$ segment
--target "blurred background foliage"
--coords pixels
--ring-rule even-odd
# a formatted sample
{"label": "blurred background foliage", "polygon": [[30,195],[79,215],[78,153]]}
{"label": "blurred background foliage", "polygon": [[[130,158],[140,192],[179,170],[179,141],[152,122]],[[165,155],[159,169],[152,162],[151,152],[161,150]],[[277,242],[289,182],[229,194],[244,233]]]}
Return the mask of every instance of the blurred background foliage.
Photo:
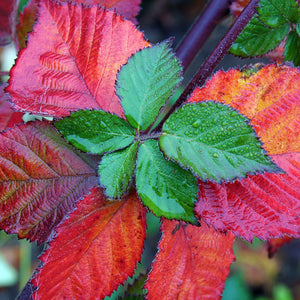
{"label": "blurred background foliage", "polygon": [[[227,280],[222,300],[300,300],[300,240],[294,240],[280,248],[272,259],[268,259],[267,245],[263,242],[256,240],[251,244],[236,238],[235,249],[236,260],[232,265],[230,275]],[[145,34],[146,38],[154,44],[171,36],[174,36],[174,48],[179,43],[185,33],[208,1],[202,0],[142,0],[142,9],[138,17],[139,27]],[[14,235],[7,235],[3,230],[0,234],[0,300],[13,300],[22,289],[39,263],[37,258],[44,245],[38,247],[35,243],[31,244],[25,240],[20,240]],[[160,224],[159,219],[149,213],[148,217],[148,232],[144,255],[141,262],[138,266],[135,276],[122,286],[110,297],[105,299],[143,299],[145,292],[142,288],[145,278],[145,274],[149,271],[151,262],[156,252],[155,246],[160,239],[159,228]],[[188,81],[215,46],[227,30],[235,17],[229,16],[219,24],[187,72],[185,80]],[[240,59],[231,55],[227,55],[218,68],[226,69],[247,65],[258,62],[271,63],[269,59]],[[13,63],[16,55],[13,45],[0,49],[1,71],[8,71]],[[20,0],[20,10],[29,0]],[[125,292],[126,287],[129,287],[129,292]]]}

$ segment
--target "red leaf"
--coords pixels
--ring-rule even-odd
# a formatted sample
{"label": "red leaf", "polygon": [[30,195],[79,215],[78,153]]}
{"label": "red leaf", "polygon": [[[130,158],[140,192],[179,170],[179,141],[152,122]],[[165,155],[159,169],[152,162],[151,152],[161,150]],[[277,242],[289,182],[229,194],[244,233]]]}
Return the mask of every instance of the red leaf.
{"label": "red leaf", "polygon": [[145,286],[148,290],[147,299],[192,299],[220,299],[225,280],[229,273],[230,266],[234,259],[234,254],[232,248],[234,240],[234,236],[230,233],[226,235],[218,232],[203,223],[201,227],[186,224],[175,221],[163,220],[162,227],[163,236],[159,244],[159,251],[153,264],[153,268],[150,274]]}
{"label": "red leaf", "polygon": [[269,258],[272,258],[279,248],[288,243],[292,241],[293,239],[293,238],[286,236],[282,237],[284,238],[275,238],[268,241],[268,250]]}
{"label": "red leaf", "polygon": [[38,286],[38,290],[33,295],[33,299],[102,299],[111,294],[118,286],[126,280],[128,276],[132,276],[137,263],[140,259],[144,244],[146,224],[145,210],[134,193],[122,201],[105,201],[105,197],[100,188],[93,188],[91,194],[78,203],[77,209],[71,213],[69,218],[57,227],[57,235],[50,243],[49,247],[40,258],[43,264],[32,281],[34,286]]}
{"label": "red leaf", "polygon": [[[78,4],[82,3],[89,6],[96,4],[100,5],[107,8],[114,8],[120,14],[125,18],[135,22],[135,18],[139,11],[140,7],[139,7],[141,0],[117,0],[119,1],[111,0],[78,0],[73,2]],[[26,7],[24,9],[23,13],[20,13],[19,20],[17,27],[17,32],[19,43],[20,50],[26,47],[27,36],[30,31],[32,31],[33,26],[36,19],[37,18],[38,6],[37,0],[30,0]],[[61,2],[72,2],[68,0],[61,0]]]}
{"label": "red leaf", "polygon": [[6,130],[8,128],[12,127],[16,124],[22,123],[23,121],[22,119],[23,113],[17,112],[15,112],[12,110],[10,102],[8,100],[10,99],[9,94],[5,93],[3,89],[6,85],[4,85],[6,84],[0,85],[0,131]]}
{"label": "red leaf", "polygon": [[14,40],[15,35],[16,21],[16,15],[19,1],[17,0],[1,0],[0,3],[0,46],[4,46],[8,44],[13,40]]}
{"label": "red leaf", "polygon": [[[141,0],[75,0],[74,2],[90,6],[96,4],[98,4],[109,9],[111,8],[116,9],[116,11],[124,17],[132,21],[135,21],[135,17],[136,17],[140,9],[139,4],[140,6]],[[63,2],[67,2],[67,1],[71,2],[70,0],[60,0]]]}
{"label": "red leaf", "polygon": [[227,103],[249,117],[252,124],[263,143],[265,148],[279,166],[284,170],[287,174],[266,174],[254,176],[248,176],[248,178],[220,185],[209,182],[199,182],[199,201],[196,206],[196,213],[207,222],[219,230],[224,231],[230,230],[248,240],[252,240],[254,236],[264,239],[269,239],[273,237],[281,237],[286,234],[296,237],[300,237],[300,127],[299,123],[300,115],[300,73],[299,69],[284,66],[280,67],[272,65],[260,69],[257,73],[249,76],[239,70],[231,70],[226,73],[222,71],[215,74],[203,89],[196,89],[189,101],[201,101],[209,99]]}
{"label": "red leaf", "polygon": [[113,12],[105,10],[97,6],[86,7],[64,3],[60,4],[49,0],[41,0],[40,4],[38,21],[34,28],[33,32],[28,39],[27,48],[21,52],[15,66],[12,70],[8,90],[17,109],[34,113],[51,115],[59,117],[68,115],[72,111],[83,109],[101,109],[121,115],[123,111],[114,90],[116,75],[119,69],[134,52],[150,44],[144,40],[142,33],[138,31],[130,21],[126,21]]}
{"label": "red leaf", "polygon": [[88,193],[91,187],[97,185],[96,171],[84,160],[84,156],[80,156],[60,137],[55,128],[45,122],[34,122],[34,123],[18,126],[6,132],[0,134],[0,228],[9,233],[18,233],[19,238],[27,238],[32,241],[45,242],[52,230],[68,212],[74,209],[77,201]]}
{"label": "red leaf", "polygon": [[26,47],[26,44],[28,33],[32,31],[34,23],[35,22],[37,18],[38,8],[38,4],[37,0],[30,0],[24,9],[22,14],[21,12],[19,15],[19,21],[17,25],[17,31],[18,43],[19,49],[22,49]]}

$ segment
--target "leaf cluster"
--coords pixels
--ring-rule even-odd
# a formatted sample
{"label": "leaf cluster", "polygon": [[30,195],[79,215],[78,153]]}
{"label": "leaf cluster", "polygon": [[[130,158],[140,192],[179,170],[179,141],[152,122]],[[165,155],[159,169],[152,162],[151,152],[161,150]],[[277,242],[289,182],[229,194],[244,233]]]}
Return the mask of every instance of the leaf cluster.
{"label": "leaf cluster", "polygon": [[300,43],[300,10],[298,2],[294,0],[279,1],[275,0],[260,0],[258,6],[256,15],[251,20],[233,44],[230,51],[233,54],[244,57],[251,57],[263,55],[277,47],[281,42],[285,40],[284,53],[284,61],[293,61],[295,66],[300,66],[300,55],[299,51]]}

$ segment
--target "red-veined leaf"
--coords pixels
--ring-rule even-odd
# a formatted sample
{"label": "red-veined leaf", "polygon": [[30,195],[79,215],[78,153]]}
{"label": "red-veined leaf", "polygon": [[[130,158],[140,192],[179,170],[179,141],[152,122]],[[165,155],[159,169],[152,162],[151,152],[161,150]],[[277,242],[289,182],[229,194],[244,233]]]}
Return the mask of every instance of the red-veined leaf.
{"label": "red-veined leaf", "polygon": [[19,1],[20,0],[1,0],[0,3],[0,46],[3,46],[8,44],[13,40],[14,40],[15,35],[16,21],[16,15],[18,7]]}
{"label": "red-veined leaf", "polygon": [[121,201],[106,201],[103,192],[98,188],[93,188],[90,195],[78,203],[77,209],[72,212],[68,218],[57,227],[57,235],[50,243],[49,247],[40,258],[43,264],[31,282],[39,289],[33,294],[33,299],[45,300],[52,299],[102,299],[111,294],[118,286],[126,280],[128,276],[132,276],[137,263],[140,259],[143,248],[146,231],[146,223],[145,210],[135,194],[131,194]]}
{"label": "red-veined leaf", "polygon": [[45,122],[36,122],[18,126],[0,134],[0,228],[9,233],[17,233],[20,238],[27,238],[32,241],[45,242],[52,230],[62,219],[66,214],[75,208],[76,202],[87,194],[92,187],[97,185],[96,173],[90,162],[88,164],[83,155],[79,156],[60,136],[54,127]]}
{"label": "red-veined leaf", "polygon": [[12,110],[10,102],[8,101],[10,98],[8,94],[3,91],[5,85],[3,84],[4,85],[0,85],[0,131],[6,130],[8,128],[12,127],[16,124],[22,123],[22,118],[23,114],[20,112],[15,112]]}
{"label": "red-veined leaf", "polygon": [[117,72],[130,56],[138,50],[149,45],[144,39],[142,33],[138,31],[130,21],[126,21],[114,12],[106,10],[96,5],[89,7],[67,3],[59,3],[48,0],[41,0],[39,6],[39,17],[32,33],[29,37],[26,48],[21,52],[15,66],[11,72],[10,85],[7,89],[11,95],[16,109],[39,114],[53,115],[58,117],[67,115],[72,111],[83,109],[101,109],[121,115],[123,111],[115,92],[114,88]]}
{"label": "red-veined leaf", "polygon": [[[120,14],[124,17],[135,22],[135,18],[139,11],[140,7],[139,7],[141,0],[121,0],[117,1],[113,0],[78,0],[72,2],[78,4],[82,3],[86,5],[91,5],[98,4],[109,9],[110,8],[114,8]],[[20,50],[26,47],[27,36],[30,31],[32,31],[33,25],[37,17],[38,5],[37,0],[30,0],[26,7],[24,9],[23,13],[20,13],[19,22],[17,26],[17,32]],[[61,2],[69,2],[66,0],[61,0]]]}
{"label": "red-veined leaf", "polygon": [[175,221],[163,220],[162,227],[163,236],[159,244],[159,251],[153,264],[153,268],[150,274],[145,286],[148,290],[147,299],[182,299],[186,300],[203,299],[220,299],[224,285],[225,280],[229,273],[230,266],[234,259],[233,248],[234,236],[230,233],[224,234],[217,232],[214,228],[210,228],[204,223],[199,227],[193,225],[189,225]]}
{"label": "red-veined leaf", "polygon": [[300,71],[296,68],[282,67],[271,65],[261,69],[249,76],[246,72],[241,72],[237,70],[231,70],[227,73],[220,71],[208,82],[204,88],[195,90],[189,101],[202,101],[206,99],[211,99],[229,104],[248,117],[269,154],[278,165],[284,170],[287,174],[266,174],[253,176],[230,183],[220,185],[209,182],[199,182],[199,201],[196,205],[196,211],[199,216],[219,230],[224,231],[230,230],[248,240],[252,240],[254,236],[264,239],[289,235],[296,237],[300,237],[300,116]]}
{"label": "red-veined leaf", "polygon": [[[135,17],[136,17],[140,9],[139,4],[140,6],[141,0],[76,0],[72,2],[81,3],[85,5],[91,5],[98,4],[109,9],[111,8],[116,9],[116,11],[124,17],[132,21],[135,21]],[[60,0],[63,2],[69,1],[71,0]]]}

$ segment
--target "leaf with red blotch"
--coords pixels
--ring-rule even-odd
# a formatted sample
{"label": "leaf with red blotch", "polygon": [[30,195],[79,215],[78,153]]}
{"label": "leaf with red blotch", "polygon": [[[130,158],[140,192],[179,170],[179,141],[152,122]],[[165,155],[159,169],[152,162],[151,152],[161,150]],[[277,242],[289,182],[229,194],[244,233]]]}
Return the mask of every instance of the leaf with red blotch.
{"label": "leaf with red blotch", "polygon": [[268,241],[268,252],[269,258],[272,258],[279,248],[288,243],[292,241],[293,239],[293,238],[286,236],[282,237],[284,238],[275,238]]}
{"label": "leaf with red blotch", "polygon": [[35,122],[24,125],[20,125],[0,134],[0,228],[9,233],[17,233],[20,238],[26,238],[39,243],[46,241],[52,230],[63,218],[67,214],[75,208],[76,202],[87,194],[92,187],[97,185],[97,179],[95,170],[91,160],[77,152],[63,140],[54,127],[46,122]]}
{"label": "leaf with red blotch", "polygon": [[8,94],[4,92],[4,87],[5,89],[6,84],[2,84],[4,85],[0,85],[0,131],[3,131],[14,126],[15,124],[19,124],[23,122],[22,118],[23,114],[23,113],[19,112],[15,112],[12,110],[10,102],[8,101],[10,98]]}
{"label": "leaf with red blotch", "polygon": [[118,114],[119,116],[123,115],[123,110],[114,89],[117,72],[133,53],[149,45],[144,39],[142,33],[138,31],[130,21],[126,21],[114,12],[106,10],[96,5],[89,7],[67,3],[59,3],[48,0],[40,0],[39,5],[39,17],[32,33],[29,37],[26,48],[21,52],[15,66],[11,71],[10,86],[6,89],[11,95],[16,109],[37,114],[44,114],[58,117],[67,116],[72,111],[83,109],[101,109]]}
{"label": "leaf with red blotch", "polygon": [[[134,22],[136,22],[135,18],[139,11],[140,7],[139,7],[141,0],[117,0],[119,1],[111,0],[77,0],[71,2],[75,3],[82,4],[90,6],[96,4],[98,4],[108,9],[114,9],[125,18]],[[35,21],[37,17],[38,8],[38,4],[37,0],[30,0],[27,5],[24,9],[23,13],[20,13],[19,20],[17,27],[17,32],[20,50],[26,47],[27,36],[30,31],[32,31],[33,26]],[[70,2],[72,1],[66,0],[59,0],[62,2]]]}
{"label": "leaf with red blotch", "polygon": [[16,15],[19,1],[17,0],[1,0],[0,3],[0,46],[4,46],[10,43],[15,37],[16,19]]}
{"label": "leaf with red blotch", "polygon": [[249,70],[245,71],[231,70],[226,73],[222,71],[216,73],[203,89],[197,88],[188,101],[197,102],[209,99],[229,104],[249,118],[252,125],[263,143],[265,148],[279,167],[284,170],[287,174],[262,174],[235,181],[231,183],[217,184],[210,182],[199,182],[199,199],[195,209],[197,215],[217,229],[223,231],[231,230],[235,234],[251,241],[255,235],[263,240],[288,235],[296,237],[300,237],[300,125],[300,70],[296,68],[290,68],[286,66],[269,65],[259,70]]}
{"label": "leaf with red blotch", "polygon": [[33,295],[33,299],[45,300],[52,299],[102,299],[109,295],[134,272],[137,263],[141,258],[146,232],[146,221],[145,210],[135,194],[131,194],[121,201],[105,201],[105,196],[100,188],[93,188],[90,195],[78,203],[77,209],[72,212],[69,217],[56,228],[57,235],[50,243],[48,249],[40,256],[43,266],[39,268],[31,283],[39,288]]}
{"label": "leaf with red blotch", "polygon": [[161,228],[163,235],[159,245],[159,251],[153,264],[152,269],[145,286],[148,290],[147,299],[157,299],[158,295],[162,299],[220,299],[225,281],[229,273],[230,266],[234,259],[233,247],[234,237],[232,233],[222,234],[209,227],[204,223],[199,227],[175,221],[163,220]]}

